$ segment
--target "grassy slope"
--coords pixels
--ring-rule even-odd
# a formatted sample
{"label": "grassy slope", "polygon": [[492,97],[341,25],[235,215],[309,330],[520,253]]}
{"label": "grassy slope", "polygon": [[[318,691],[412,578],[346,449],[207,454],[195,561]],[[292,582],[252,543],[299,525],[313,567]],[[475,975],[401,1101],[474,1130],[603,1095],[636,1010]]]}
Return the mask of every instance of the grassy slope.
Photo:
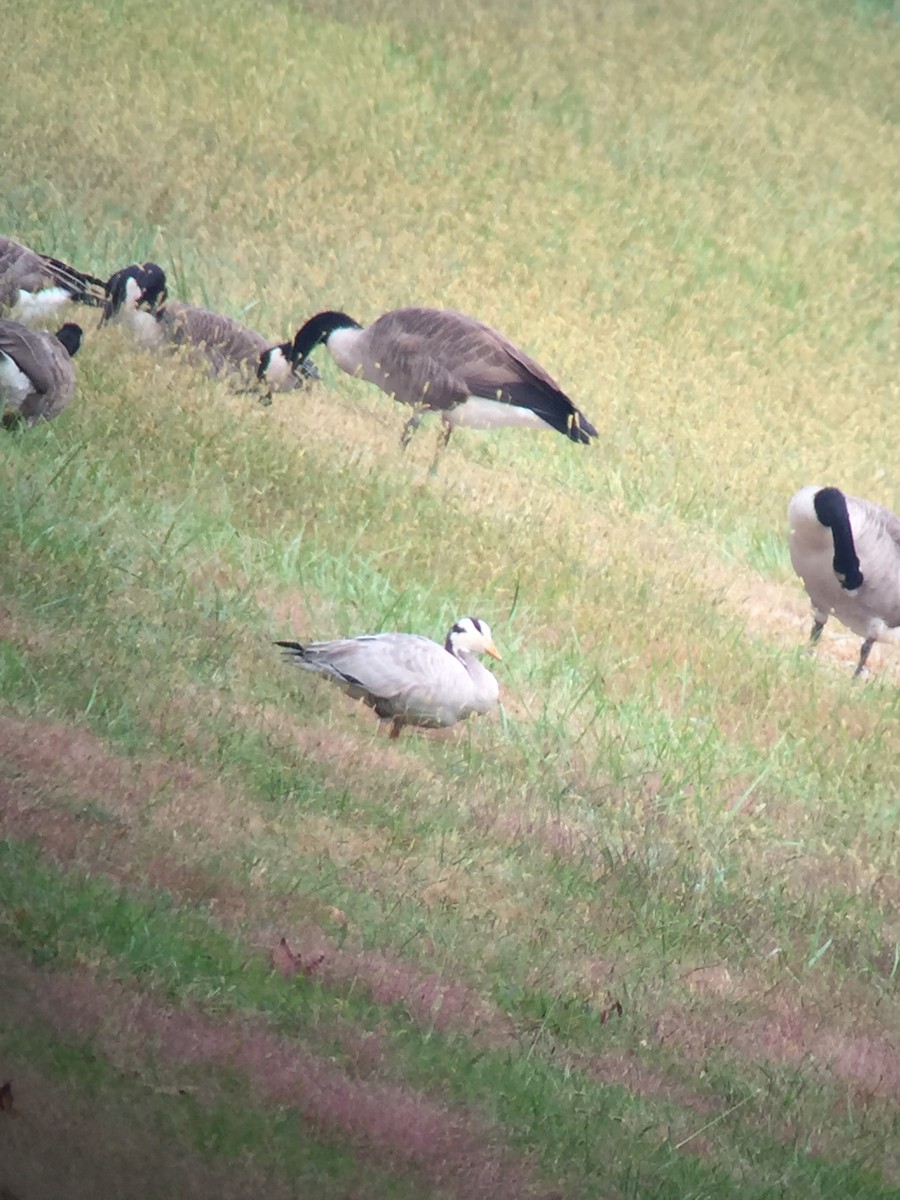
{"label": "grassy slope", "polygon": [[[504,7],[387,5],[368,14],[322,1],[306,9],[222,5],[213,23],[198,6],[43,6],[5,18],[33,64],[4,95],[0,229],[95,271],[150,253],[170,268],[179,293],[230,312],[280,338],[317,307],[343,307],[363,320],[405,301],[459,306],[495,323],[546,362],[603,432],[586,454],[551,436],[456,434],[438,479],[426,480],[431,431],[399,457],[400,410],[322,364],[330,388],[262,410],[171,363],[136,356],[115,333],[89,339],[79,361],[80,395],[59,422],[3,444],[0,678],[8,792],[4,941],[51,969],[129,976],[159,1003],[252,1014],[324,1051],[336,1019],[383,1035],[388,1049],[374,1076],[428,1090],[481,1119],[498,1145],[529,1150],[532,1173],[574,1195],[881,1195],[896,1181],[896,1081],[887,1067],[898,1021],[897,696],[892,652],[873,653],[875,679],[852,690],[846,669],[858,643],[829,629],[816,663],[801,657],[807,609],[785,558],[784,508],[795,487],[818,478],[900,507],[893,467],[898,240],[895,14],[885,7],[671,5],[661,12],[571,4],[552,18],[526,3]],[[445,738],[411,737],[389,747],[342,697],[280,668],[270,639],[398,627],[438,635],[464,611],[487,616],[503,649],[504,713]],[[311,1122],[302,1169],[263,1104],[237,1136],[253,1168],[279,1180],[317,1171],[330,1194],[350,1195],[371,1147]],[[380,955],[398,976],[462,984],[494,1036],[429,1013],[399,986],[381,995],[371,969]],[[67,750],[93,731],[92,759],[176,764],[129,792],[41,750],[65,732]],[[116,1088],[117,1057],[66,1071],[4,1028],[0,1048],[9,1061],[75,1087]],[[170,1114],[149,1083],[121,1100],[150,1106],[183,1147],[221,1156],[229,1138],[210,1134],[222,1093],[192,1122]],[[326,954],[314,1004],[262,965],[280,936]],[[454,1188],[438,1168],[386,1159],[382,1187]],[[346,1048],[334,1055],[351,1077],[360,1069]]]}

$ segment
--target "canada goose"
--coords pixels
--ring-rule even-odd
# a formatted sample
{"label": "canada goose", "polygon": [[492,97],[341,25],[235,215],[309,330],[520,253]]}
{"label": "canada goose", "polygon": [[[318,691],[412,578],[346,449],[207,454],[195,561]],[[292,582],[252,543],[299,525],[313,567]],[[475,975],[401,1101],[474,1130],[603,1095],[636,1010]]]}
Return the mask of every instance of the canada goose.
{"label": "canada goose", "polygon": [[75,372],[71,359],[82,344],[82,329],[77,325],[67,322],[54,334],[32,329],[18,321],[3,319],[0,323],[0,410],[3,426],[9,428],[23,421],[31,427],[41,419],[49,420],[57,416],[73,396],[75,389]]}
{"label": "canada goose", "polygon": [[105,302],[101,324],[112,321],[119,322],[126,326],[139,342],[148,346],[156,346],[161,339],[156,320],[157,313],[166,300],[167,292],[165,271],[153,261],[140,264],[131,264],[118,270],[111,275],[105,286]]}
{"label": "canada goose", "polygon": [[262,335],[227,316],[176,300],[167,300],[166,274],[156,263],[148,262],[129,266],[114,274],[109,281],[104,320],[120,320],[132,330],[140,343],[149,347],[164,345],[195,352],[194,357],[203,361],[213,376],[226,375],[254,385],[259,381],[271,392],[293,390],[319,375],[312,363],[303,364],[295,371],[289,358]]}
{"label": "canada goose", "polygon": [[861,674],[874,641],[900,641],[900,518],[884,506],[843,493],[839,488],[813,485],[800,489],[791,499],[788,511],[791,561],[810,598],[814,620],[809,646],[816,644],[831,613],[863,639],[855,677]]}
{"label": "canada goose", "polygon": [[383,720],[392,721],[390,736],[396,739],[405,723],[432,728],[452,725],[474,713],[485,714],[495,706],[500,695],[497,680],[475,656],[483,653],[500,660],[488,624],[475,618],[463,617],[452,626],[443,646],[423,636],[403,633],[383,633],[304,645],[294,642],[276,642],[287,651],[286,658],[307,670],[314,671],[336,682],[351,698],[363,700]]}
{"label": "canada goose", "polygon": [[14,319],[27,323],[39,323],[54,317],[62,306],[73,301],[98,306],[103,305],[104,283],[95,277],[84,273],[56,259],[38,253],[10,238],[0,236],[0,312],[7,313]]}
{"label": "canada goose", "polygon": [[261,382],[269,393],[295,390],[311,379],[319,379],[318,371],[312,363],[303,363],[295,373],[290,359],[258,332],[227,316],[178,301],[169,301],[156,311],[155,317],[162,341],[175,348],[183,347],[197,351],[207,363],[211,376],[228,375],[247,383]]}
{"label": "canada goose", "polygon": [[587,444],[598,432],[543,368],[500,333],[470,316],[450,310],[410,307],[389,311],[365,328],[344,312],[325,311],[313,316],[298,331],[293,342],[293,362],[302,362],[320,341],[325,344],[340,369],[362,377],[415,410],[403,429],[401,444],[405,447],[425,411],[438,411],[445,425],[444,446],[457,424],[478,428],[525,426],[554,429],[576,442]]}

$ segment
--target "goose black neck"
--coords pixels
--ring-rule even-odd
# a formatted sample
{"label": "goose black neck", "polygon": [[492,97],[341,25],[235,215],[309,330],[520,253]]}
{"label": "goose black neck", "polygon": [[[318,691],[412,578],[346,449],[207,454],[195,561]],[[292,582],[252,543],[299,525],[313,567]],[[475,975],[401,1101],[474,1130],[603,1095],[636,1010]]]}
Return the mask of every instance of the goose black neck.
{"label": "goose black neck", "polygon": [[827,487],[819,490],[814,497],[814,508],[819,522],[824,526],[831,529],[834,549],[833,568],[843,588],[847,590],[855,590],[863,584],[863,577],[855,547],[845,494],[837,487]]}
{"label": "goose black neck", "polygon": [[331,333],[338,329],[362,329],[361,325],[346,313],[335,311],[323,311],[310,318],[296,333],[291,354],[292,365],[300,364],[320,342],[326,342]]}
{"label": "goose black neck", "polygon": [[71,358],[73,357],[81,347],[83,336],[83,331],[81,327],[75,323],[67,322],[56,331],[55,336],[65,349]]}
{"label": "goose black neck", "polygon": [[110,319],[121,309],[126,297],[127,281],[135,267],[127,267],[115,272],[105,284],[106,298],[104,309],[104,320]]}

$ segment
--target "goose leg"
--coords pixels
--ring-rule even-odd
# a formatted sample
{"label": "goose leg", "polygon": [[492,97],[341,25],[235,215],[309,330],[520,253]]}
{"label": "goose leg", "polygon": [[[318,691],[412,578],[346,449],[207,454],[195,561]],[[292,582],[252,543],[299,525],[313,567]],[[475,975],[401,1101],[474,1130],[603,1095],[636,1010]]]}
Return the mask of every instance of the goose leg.
{"label": "goose leg", "polygon": [[405,449],[409,443],[413,434],[421,423],[423,412],[425,411],[423,407],[415,407],[413,414],[405,424],[401,436],[401,449]]}
{"label": "goose leg", "polygon": [[808,644],[806,649],[808,654],[812,654],[820,638],[822,632],[824,628],[825,622],[814,617],[814,622],[812,627]]}
{"label": "goose leg", "polygon": [[389,737],[391,739],[398,739],[404,723],[401,717],[395,717],[392,721]]}
{"label": "goose leg", "polygon": [[436,475],[440,458],[448,443],[452,432],[452,427],[449,423],[445,423],[443,434],[439,439],[436,449],[434,458],[430,466],[428,474],[431,478]]}
{"label": "goose leg", "polygon": [[860,676],[864,670],[869,653],[876,639],[871,636],[863,642],[861,648],[859,662],[854,673],[854,678]]}

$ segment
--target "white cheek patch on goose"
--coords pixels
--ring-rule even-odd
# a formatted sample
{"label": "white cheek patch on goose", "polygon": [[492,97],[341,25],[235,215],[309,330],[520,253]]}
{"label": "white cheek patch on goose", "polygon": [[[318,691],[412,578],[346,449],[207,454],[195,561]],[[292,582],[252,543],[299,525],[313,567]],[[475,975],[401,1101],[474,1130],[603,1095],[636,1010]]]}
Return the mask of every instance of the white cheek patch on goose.
{"label": "white cheek patch on goose", "polygon": [[267,365],[264,374],[266,382],[273,386],[281,386],[289,384],[293,378],[293,370],[291,364],[280,347],[275,347],[270,351]]}
{"label": "white cheek patch on goose", "polygon": [[499,401],[470,396],[465,400],[442,414],[451,426],[462,426],[478,429],[487,429],[507,427],[553,428],[530,409]]}

